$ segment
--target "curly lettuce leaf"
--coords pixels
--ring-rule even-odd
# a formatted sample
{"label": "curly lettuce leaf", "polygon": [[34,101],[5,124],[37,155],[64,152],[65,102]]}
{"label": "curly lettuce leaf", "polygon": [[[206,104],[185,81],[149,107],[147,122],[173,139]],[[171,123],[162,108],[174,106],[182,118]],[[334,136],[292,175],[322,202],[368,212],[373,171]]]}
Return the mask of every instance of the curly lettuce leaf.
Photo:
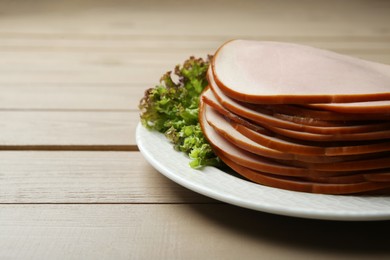
{"label": "curly lettuce leaf", "polygon": [[144,96],[140,101],[139,105],[141,122],[146,128],[163,133],[173,144],[174,148],[187,154],[191,159],[190,166],[194,168],[199,168],[205,166],[221,166],[221,161],[215,154],[203,134],[198,120],[199,110],[200,95],[208,83],[206,78],[206,74],[210,61],[199,58],[190,57],[183,65],[177,65],[173,73],[170,71],[163,75],[160,80],[160,84],[147,90]]}

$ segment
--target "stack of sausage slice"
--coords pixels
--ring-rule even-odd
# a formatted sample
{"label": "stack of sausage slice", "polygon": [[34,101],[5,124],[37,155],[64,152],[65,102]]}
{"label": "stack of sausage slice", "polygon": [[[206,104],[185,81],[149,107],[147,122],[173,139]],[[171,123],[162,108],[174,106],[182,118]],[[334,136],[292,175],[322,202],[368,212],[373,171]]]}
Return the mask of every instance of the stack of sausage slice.
{"label": "stack of sausage slice", "polygon": [[361,60],[327,51],[305,46],[285,43],[236,40],[225,43],[217,50],[207,73],[209,86],[202,94],[199,119],[204,133],[217,155],[229,166],[239,174],[254,182],[273,187],[297,191],[328,194],[390,193],[390,66]]}

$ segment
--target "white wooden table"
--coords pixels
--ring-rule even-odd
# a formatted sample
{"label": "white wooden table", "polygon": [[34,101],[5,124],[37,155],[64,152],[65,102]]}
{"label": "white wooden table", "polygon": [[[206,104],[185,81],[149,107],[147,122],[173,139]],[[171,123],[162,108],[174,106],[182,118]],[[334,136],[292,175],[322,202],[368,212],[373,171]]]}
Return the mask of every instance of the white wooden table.
{"label": "white wooden table", "polygon": [[56,1],[0,1],[0,259],[390,259],[390,222],[335,222],[290,218],[253,211],[222,203],[192,192],[168,180],[150,166],[139,152],[135,143],[135,127],[139,121],[137,107],[145,89],[155,85],[162,74],[190,56],[205,57],[227,40],[237,38],[295,42],[328,49],[366,59],[390,64],[390,2],[385,0],[365,1],[236,1],[232,0],[198,1],[120,1],[116,0]]}

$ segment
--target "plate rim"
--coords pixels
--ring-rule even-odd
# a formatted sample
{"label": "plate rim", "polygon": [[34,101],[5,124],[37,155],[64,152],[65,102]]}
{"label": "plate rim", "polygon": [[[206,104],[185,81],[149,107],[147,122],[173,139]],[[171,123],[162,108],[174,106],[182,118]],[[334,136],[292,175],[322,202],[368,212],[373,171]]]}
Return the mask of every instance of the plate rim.
{"label": "plate rim", "polygon": [[[304,210],[297,208],[287,208],[276,205],[264,204],[256,204],[231,195],[219,192],[193,182],[184,177],[184,175],[177,174],[159,159],[154,157],[143,137],[145,134],[151,137],[156,134],[160,139],[165,138],[163,134],[146,128],[139,122],[136,127],[136,142],[139,150],[146,160],[159,172],[172,181],[186,188],[203,195],[229,204],[253,210],[279,215],[302,218],[324,220],[349,221],[373,221],[390,220],[390,208],[386,211],[380,213],[376,212],[367,213],[361,212],[362,213],[352,212],[322,211],[316,210],[312,211]],[[300,194],[306,196],[337,198],[343,198],[338,195],[334,195],[314,194],[284,190],[283,192],[294,194]],[[227,175],[234,178],[239,182],[243,181],[254,187],[262,187],[262,189],[281,190],[276,188],[268,187],[259,184],[255,184],[249,181],[243,180],[231,175]],[[174,150],[172,145],[166,140],[166,145],[172,149],[172,154],[184,157],[184,153]],[[221,170],[211,166],[209,166],[201,170],[206,172],[216,170],[224,174],[227,174]],[[347,196],[354,197],[365,200],[363,196]],[[189,171],[192,170],[188,164]],[[190,158],[185,158],[189,162]],[[375,197],[384,197],[382,196],[372,196]],[[390,202],[390,197],[388,198]]]}

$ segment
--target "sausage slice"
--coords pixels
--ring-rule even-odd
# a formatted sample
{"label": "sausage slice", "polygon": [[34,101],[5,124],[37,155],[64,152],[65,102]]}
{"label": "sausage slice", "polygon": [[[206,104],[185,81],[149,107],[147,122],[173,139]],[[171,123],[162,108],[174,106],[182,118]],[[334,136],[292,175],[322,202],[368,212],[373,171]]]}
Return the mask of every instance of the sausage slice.
{"label": "sausage slice", "polygon": [[242,40],[234,40],[226,43],[219,48],[214,56],[212,63],[213,74],[218,85],[229,97],[248,103],[291,104],[328,103],[361,102],[365,101],[390,100],[390,66],[383,64],[362,60],[333,52],[296,44],[276,42],[266,42]]}

